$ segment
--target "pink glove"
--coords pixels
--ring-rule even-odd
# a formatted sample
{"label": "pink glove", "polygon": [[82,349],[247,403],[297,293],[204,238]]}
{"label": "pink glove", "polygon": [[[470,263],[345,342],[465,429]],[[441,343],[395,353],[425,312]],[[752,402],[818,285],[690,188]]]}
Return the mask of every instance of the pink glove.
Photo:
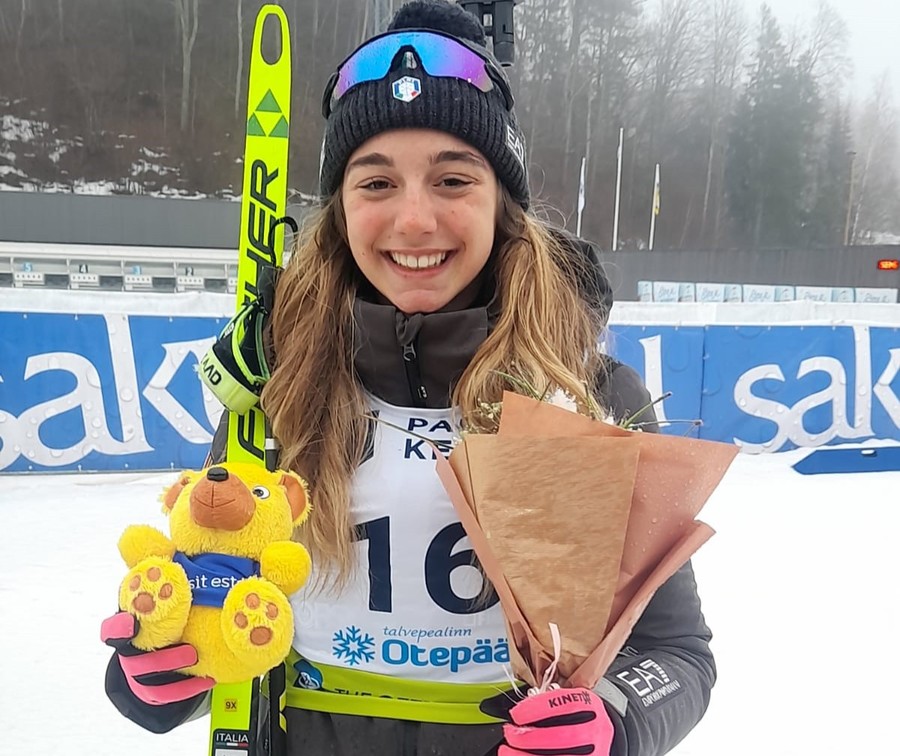
{"label": "pink glove", "polygon": [[104,620],[101,626],[101,640],[116,650],[119,663],[128,686],[135,697],[148,705],[162,705],[189,699],[212,688],[216,684],[213,679],[206,677],[196,677],[180,674],[176,671],[197,663],[197,653],[193,646],[184,643],[148,652],[137,649],[129,642],[137,635],[139,628],[137,619],[126,612],[121,612]]}
{"label": "pink glove", "polygon": [[586,754],[597,756],[609,756],[614,734],[614,727],[600,698],[592,691],[582,688],[557,688],[527,698],[513,706],[509,713],[512,723],[503,725],[505,744],[500,746],[497,756],[521,756],[539,753],[543,756],[572,756]]}

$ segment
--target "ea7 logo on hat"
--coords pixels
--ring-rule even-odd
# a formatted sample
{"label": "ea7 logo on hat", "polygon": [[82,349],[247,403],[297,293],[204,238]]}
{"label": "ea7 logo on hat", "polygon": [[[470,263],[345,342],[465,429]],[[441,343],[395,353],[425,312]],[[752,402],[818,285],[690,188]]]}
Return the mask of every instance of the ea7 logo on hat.
{"label": "ea7 logo on hat", "polygon": [[506,140],[507,146],[513,153],[521,165],[525,167],[525,148],[524,143],[520,135],[513,129],[511,125],[506,124]]}
{"label": "ea7 logo on hat", "polygon": [[421,83],[419,79],[409,76],[405,76],[397,80],[392,83],[393,98],[408,103],[418,97],[421,93]]}

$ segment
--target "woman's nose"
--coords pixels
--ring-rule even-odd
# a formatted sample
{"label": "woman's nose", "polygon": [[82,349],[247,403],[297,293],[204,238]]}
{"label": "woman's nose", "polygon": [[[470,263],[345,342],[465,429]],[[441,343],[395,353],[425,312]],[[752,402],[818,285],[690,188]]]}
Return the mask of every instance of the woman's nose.
{"label": "woman's nose", "polygon": [[395,218],[395,230],[399,233],[409,236],[432,233],[437,227],[436,210],[433,199],[425,188],[408,188],[399,199],[398,209]]}

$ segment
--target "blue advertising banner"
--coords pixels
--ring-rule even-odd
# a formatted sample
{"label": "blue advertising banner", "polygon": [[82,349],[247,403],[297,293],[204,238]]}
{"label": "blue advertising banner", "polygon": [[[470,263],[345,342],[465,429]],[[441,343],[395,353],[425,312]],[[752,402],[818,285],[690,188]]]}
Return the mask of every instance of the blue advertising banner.
{"label": "blue advertising banner", "polygon": [[606,346],[609,353],[641,374],[653,400],[658,400],[670,391],[671,396],[655,404],[654,408],[664,433],[697,435],[694,422],[701,419],[701,404],[704,370],[704,347],[705,331],[702,326],[683,327],[634,325],[630,326],[615,326]]}
{"label": "blue advertising banner", "polygon": [[0,312],[0,471],[180,469],[201,466],[222,408],[197,379],[196,366],[227,320],[218,318],[110,315],[83,315]]}
{"label": "blue advertising banner", "polygon": [[704,383],[701,415],[705,421],[701,437],[737,443],[750,452],[778,451],[872,438],[900,439],[900,329],[859,326],[717,326],[706,329]]}
{"label": "blue advertising banner", "polygon": [[[88,315],[0,312],[0,471],[127,470],[198,468],[203,462],[222,408],[196,377],[199,361],[226,322],[226,318],[111,314]],[[736,443],[749,452],[769,452],[875,438],[900,440],[900,328],[856,326],[629,326],[614,326],[606,348],[641,374],[653,399],[672,393],[656,407],[666,432]],[[699,430],[690,424],[702,420]]]}
{"label": "blue advertising banner", "polygon": [[671,391],[672,396],[656,407],[666,433],[679,434],[690,428],[683,421],[700,418],[700,438],[738,444],[747,452],[772,452],[873,438],[900,439],[900,329],[862,326],[801,326],[718,325],[702,327],[642,326],[614,327],[610,352],[642,374],[652,399]]}

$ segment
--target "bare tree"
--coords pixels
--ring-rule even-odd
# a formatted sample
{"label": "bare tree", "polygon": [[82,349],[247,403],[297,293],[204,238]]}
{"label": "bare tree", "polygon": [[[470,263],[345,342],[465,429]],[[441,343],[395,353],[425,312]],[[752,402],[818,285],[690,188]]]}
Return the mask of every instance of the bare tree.
{"label": "bare tree", "polygon": [[523,5],[518,21],[521,34],[518,56],[521,62],[519,72],[521,101],[525,103],[530,123],[528,142],[534,150],[543,121],[542,115],[549,115],[546,99],[547,92],[550,87],[552,61],[551,42],[552,38],[548,31],[552,30],[554,25],[552,12],[557,4],[543,0]]}
{"label": "bare tree", "polygon": [[18,68],[21,69],[21,50],[28,11],[28,0],[21,0],[19,23],[16,37],[15,50],[15,61]]}
{"label": "bare tree", "polygon": [[66,69],[69,83],[82,114],[84,135],[83,152],[89,159],[94,159],[102,152],[105,138],[104,124],[109,118],[109,113],[117,104],[114,94],[118,89],[124,77],[125,64],[121,56],[116,55],[113,50],[99,46],[73,46],[66,54]]}
{"label": "bare tree", "polygon": [[[608,238],[612,227],[616,164],[615,156],[620,126],[632,126],[635,122],[632,111],[636,96],[636,68],[642,57],[637,41],[640,30],[640,18],[638,6],[630,0],[603,0],[592,4],[582,32],[581,57],[586,65],[582,65],[578,82],[579,107],[584,107],[584,132],[586,165],[586,190],[592,210],[585,217],[585,234],[594,238]],[[574,188],[569,174],[567,188]]]}
{"label": "bare tree", "polygon": [[[535,194],[548,209],[573,207],[580,159],[587,156],[585,236],[610,240],[619,128],[626,131],[619,240],[631,246],[645,239],[654,162],[663,162],[664,210],[657,238],[663,243],[729,242],[727,230],[739,231],[734,207],[725,202],[725,157],[738,145],[735,112],[742,88],[747,27],[741,12],[748,0],[522,0],[516,10],[516,65],[509,69],[520,123],[527,138]],[[245,97],[252,19],[264,0],[229,2],[109,0],[0,0],[0,106],[12,113],[44,110],[49,123],[84,140],[84,165],[92,178],[128,176],[139,143],[174,161],[183,159],[188,134],[239,116]],[[316,160],[323,126],[318,107],[321,86],[360,36],[374,31],[378,20],[407,0],[280,0],[291,21],[296,80],[293,92],[292,188],[316,187]],[[851,221],[856,218],[857,240],[891,224],[891,196],[900,196],[894,167],[900,152],[894,141],[899,122],[884,103],[873,99],[847,139],[857,150]],[[788,43],[792,68],[806,67],[822,90],[822,112],[809,115],[820,130],[827,125],[839,87],[846,84],[846,27],[825,0]],[[181,166],[180,186],[210,193],[236,185],[240,171],[233,160],[202,160],[208,154],[238,157],[242,146],[240,129],[208,129],[209,136]],[[65,161],[40,168],[66,182],[79,168]],[[847,181],[843,180],[840,224],[846,222]],[[821,151],[818,136],[806,140],[814,159]],[[744,174],[748,182],[776,184],[782,177],[760,180]],[[846,161],[846,146],[834,152]]]}
{"label": "bare tree", "polygon": [[[570,26],[568,36],[568,44],[566,52],[567,64],[565,82],[565,101],[571,105],[567,109],[565,123],[565,141],[563,171],[563,176],[568,177],[571,171],[572,145],[574,121],[577,112],[574,103],[576,92],[576,82],[579,71],[580,51],[584,26],[585,0],[567,0],[567,13]],[[590,84],[590,77],[577,89],[580,90],[586,84]]]}
{"label": "bare tree", "polygon": [[695,41],[699,28],[698,5],[692,0],[660,0],[657,18],[651,23],[649,72],[652,95],[650,104],[651,148],[660,132],[665,128],[670,102],[697,73],[699,58]]}
{"label": "bare tree", "polygon": [[874,232],[890,230],[896,233],[900,230],[898,215],[900,211],[898,171],[898,113],[891,94],[889,75],[885,72],[877,81],[860,119],[858,131],[862,162],[854,188],[853,219],[851,227],[851,244],[858,242]]}
{"label": "bare tree", "polygon": [[2,6],[0,6],[0,36],[8,41],[11,41],[11,30],[4,10]]}
{"label": "bare tree", "polygon": [[812,20],[811,28],[803,58],[809,67],[809,71],[825,90],[833,92],[841,87],[845,80],[850,67],[850,62],[848,57],[849,31],[845,21],[826,0],[819,0],[816,13]]}
{"label": "bare tree", "polygon": [[365,2],[363,16],[360,20],[360,23],[357,35],[357,45],[361,44],[370,36],[369,27],[369,19],[370,11],[372,8],[371,2]]}
{"label": "bare tree", "polygon": [[332,51],[336,51],[338,48],[338,32],[340,24],[336,20],[340,18],[340,4],[341,0],[334,0],[333,5],[335,16],[335,21],[333,24]]}
{"label": "bare tree", "polygon": [[[702,69],[707,91],[709,131],[704,194],[701,217],[701,236],[705,236],[708,228],[709,210],[713,188],[714,178],[718,178],[718,195],[714,239],[718,236],[719,222],[721,215],[721,197],[724,163],[725,138],[723,125],[726,119],[731,115],[747,41],[748,28],[740,0],[711,0],[707,8],[705,49],[706,53],[702,61]],[[714,170],[718,160],[720,171]]]}
{"label": "bare tree", "polygon": [[193,50],[199,28],[199,0],[174,0],[178,27],[180,31],[180,35],[182,58],[182,82],[180,120],[180,129],[183,134],[188,130],[192,100],[191,95],[191,71]]}
{"label": "bare tree", "polygon": [[[628,83],[635,93],[631,99],[629,123],[634,128],[634,137],[626,144],[625,177],[623,184],[623,242],[627,244],[644,238],[646,199],[649,195],[654,163],[664,163],[676,156],[683,161],[687,158],[678,148],[678,136],[685,130],[689,115],[685,107],[690,101],[689,94],[695,89],[699,70],[699,46],[695,43],[699,32],[699,13],[695,0],[658,0],[652,15],[642,22],[636,41],[640,58]],[[662,233],[673,216],[670,196],[666,223],[657,229]]]}

